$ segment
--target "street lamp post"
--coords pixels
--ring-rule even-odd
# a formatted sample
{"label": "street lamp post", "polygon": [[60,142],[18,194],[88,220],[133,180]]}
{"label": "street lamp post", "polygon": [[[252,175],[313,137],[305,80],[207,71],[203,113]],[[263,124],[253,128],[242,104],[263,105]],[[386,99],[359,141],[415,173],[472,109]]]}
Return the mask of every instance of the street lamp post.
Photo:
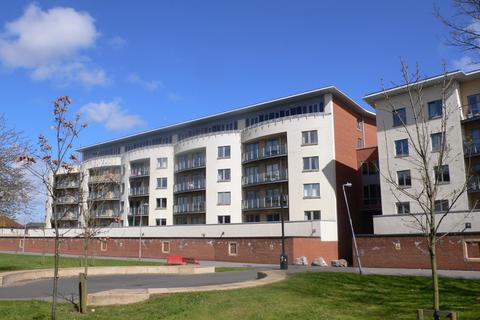
{"label": "street lamp post", "polygon": [[284,201],[286,201],[286,196],[282,191],[280,199],[281,217],[281,223],[282,243],[282,252],[280,258],[280,269],[283,270],[287,270],[288,268],[288,257],[285,252],[285,242],[284,221]]}
{"label": "street lamp post", "polygon": [[354,246],[356,254],[359,272],[360,276],[362,273],[362,268],[357,245],[351,216],[349,208],[348,201],[346,195],[345,187],[352,187],[352,183],[348,182],[344,184],[343,183],[342,187],[346,206],[350,224],[350,226],[352,234]]}
{"label": "street lamp post", "polygon": [[[142,231],[143,217],[142,212],[140,212],[139,233],[139,246],[138,259],[141,260],[142,258]],[[147,211],[148,209],[148,203],[144,203],[143,205],[143,209],[145,209],[141,211]]]}

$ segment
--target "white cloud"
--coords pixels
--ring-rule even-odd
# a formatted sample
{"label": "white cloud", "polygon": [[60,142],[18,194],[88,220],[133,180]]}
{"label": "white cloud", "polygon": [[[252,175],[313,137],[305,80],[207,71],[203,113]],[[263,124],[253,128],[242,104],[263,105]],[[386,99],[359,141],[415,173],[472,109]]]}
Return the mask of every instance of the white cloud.
{"label": "white cloud", "polygon": [[73,81],[78,81],[87,85],[98,85],[107,83],[105,71],[98,67],[92,67],[80,56],[81,52],[94,46],[98,34],[93,19],[88,13],[65,7],[55,7],[44,11],[35,4],[31,4],[26,7],[22,16],[15,20],[5,24],[3,32],[0,36],[0,59],[5,66],[12,68],[23,68],[31,70],[33,79],[47,79]]}
{"label": "white cloud", "polygon": [[132,84],[139,85],[148,91],[155,91],[159,89],[164,87],[162,83],[160,81],[156,80],[148,80],[142,79],[139,75],[135,73],[131,73],[126,77],[126,81]]}
{"label": "white cloud", "polygon": [[126,130],[139,126],[145,125],[145,121],[140,116],[128,113],[128,110],[122,107],[120,99],[116,99],[110,102],[94,102],[86,104],[80,109],[80,113],[85,114],[88,122],[95,122],[104,125],[107,130],[115,131]]}
{"label": "white cloud", "polygon": [[462,58],[455,60],[451,61],[455,69],[457,69],[468,72],[480,68],[480,62],[476,61],[472,58],[468,56],[463,56]]}
{"label": "white cloud", "polygon": [[119,36],[114,36],[107,41],[107,42],[111,47],[115,49],[119,49],[123,47],[127,44],[127,40]]}
{"label": "white cloud", "polygon": [[170,101],[175,102],[179,101],[180,99],[181,101],[181,96],[173,92],[169,92],[167,95],[167,97]]}

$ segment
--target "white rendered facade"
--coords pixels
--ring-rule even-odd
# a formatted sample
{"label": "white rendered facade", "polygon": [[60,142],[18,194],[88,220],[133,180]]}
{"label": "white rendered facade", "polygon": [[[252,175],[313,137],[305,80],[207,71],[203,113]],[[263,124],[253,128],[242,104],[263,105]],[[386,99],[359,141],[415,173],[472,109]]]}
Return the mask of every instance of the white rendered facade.
{"label": "white rendered facade", "polygon": [[[377,110],[377,132],[382,205],[382,215],[374,217],[374,234],[404,234],[420,232],[418,224],[411,215],[422,211],[418,203],[402,193],[395,190],[395,186],[389,181],[390,177],[397,177],[398,173],[407,170],[411,170],[411,185],[407,188],[412,194],[419,193],[422,183],[411,160],[415,157],[411,145],[409,155],[398,155],[396,148],[396,142],[409,138],[402,125],[395,126],[393,122],[392,105],[396,109],[406,108],[406,123],[409,132],[414,133],[414,125],[413,112],[408,94],[403,86],[368,95],[364,99]],[[445,138],[448,151],[444,163],[448,166],[449,176],[449,181],[439,185],[438,200],[450,198],[453,190],[459,190],[465,185],[467,177],[472,176],[468,168],[471,160],[474,165],[477,161],[477,154],[468,155],[465,148],[471,148],[470,126],[478,127],[477,118],[478,114],[471,116],[467,110],[471,107],[468,102],[468,97],[480,93],[479,71],[466,74],[462,72],[449,73],[448,78],[452,80],[452,84],[445,98],[445,107],[448,113]],[[462,193],[443,222],[440,232],[453,232],[480,231],[480,220],[472,200],[477,198],[478,187],[469,185],[467,191]],[[429,119],[428,108],[429,104],[442,99],[442,86],[443,76],[426,79],[422,83],[422,109],[428,122],[428,137],[441,131],[441,121],[438,117]],[[435,161],[439,156],[435,149],[429,152],[432,176],[433,178]],[[402,212],[407,206],[409,213]],[[385,93],[390,97],[387,101]]]}
{"label": "white rendered facade", "polygon": [[[364,110],[336,88],[328,87],[313,91],[254,105],[216,115],[78,149],[83,155],[82,172],[104,167],[121,168],[119,210],[115,217],[123,227],[192,224],[217,224],[279,221],[282,215],[288,221],[320,220],[322,226],[320,237],[333,240],[337,240],[337,191],[335,158],[334,99],[341,101],[360,119],[364,117],[375,118],[372,114]],[[46,220],[48,225],[51,219],[51,206],[47,206]],[[112,221],[113,216],[106,214],[100,220]],[[81,187],[88,191],[88,178]],[[312,132],[306,142],[305,132]],[[310,167],[304,169],[306,160]]]}

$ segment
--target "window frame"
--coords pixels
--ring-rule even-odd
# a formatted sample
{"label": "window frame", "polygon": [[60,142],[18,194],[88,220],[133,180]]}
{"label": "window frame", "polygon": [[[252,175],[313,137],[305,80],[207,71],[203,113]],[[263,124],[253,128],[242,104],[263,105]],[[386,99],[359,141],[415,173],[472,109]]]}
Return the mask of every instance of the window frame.
{"label": "window frame", "polygon": [[[409,169],[407,170],[401,170],[397,171],[397,183],[400,188],[410,188],[412,185],[411,170]],[[408,173],[408,179],[406,176],[402,176],[403,180],[404,180],[405,184],[401,184],[401,178],[400,174],[403,173]],[[409,185],[405,182],[410,181]]]}
{"label": "window frame", "polygon": [[[393,127],[398,127],[403,125],[407,125],[407,117],[406,108],[404,107],[396,109],[395,108],[392,112],[392,123]],[[399,114],[402,113],[403,113],[403,115]],[[403,120],[402,118],[403,116]]]}
{"label": "window frame", "polygon": [[[305,183],[307,184],[303,184],[303,198],[306,199],[316,199],[321,197],[320,194],[320,183]],[[314,186],[318,186],[318,195],[311,195],[313,194]],[[307,186],[310,186],[308,189]],[[309,191],[311,192],[308,192]],[[308,194],[309,193],[311,194]]]}
{"label": "window frame", "polygon": [[[317,221],[321,220],[321,210],[307,210],[305,211],[304,212],[304,217],[305,221]],[[317,215],[318,213],[318,218],[316,217]]]}
{"label": "window frame", "polygon": [[[231,192],[229,191],[220,191],[222,192],[217,192],[217,205],[223,205],[221,206],[231,205]],[[228,193],[228,203],[224,203],[220,200],[222,199],[222,200],[224,199],[220,196],[223,195],[223,196],[227,195]]]}
{"label": "window frame", "polygon": [[[231,157],[231,146],[229,145],[226,145],[222,146],[218,146],[217,151],[217,159],[230,159]],[[228,149],[228,152],[225,152],[227,151]],[[228,153],[228,156],[227,154]]]}
{"label": "window frame", "polygon": [[[395,152],[395,157],[402,158],[400,157],[405,157],[409,156],[409,143],[408,138],[406,138],[404,139],[395,140],[394,142]],[[401,144],[402,153],[398,153],[397,143]],[[405,147],[404,143],[406,142],[406,153],[405,151]]]}
{"label": "window frame", "polygon": [[[218,215],[217,218],[218,224],[230,224],[231,222],[231,215]],[[227,220],[229,221],[226,221]]]}
{"label": "window frame", "polygon": [[[238,256],[238,242],[234,241],[229,241],[228,244],[228,255],[231,256]],[[234,250],[231,249],[234,248]]]}
{"label": "window frame", "polygon": [[[168,187],[168,177],[159,177],[155,179],[157,183],[156,185],[156,189],[167,189]],[[161,182],[159,186],[159,184],[160,180],[162,183]]]}
{"label": "window frame", "polygon": [[[159,169],[167,169],[168,167],[168,157],[159,157],[161,158],[157,158],[157,164],[156,168]],[[162,165],[163,163],[164,165],[164,166]],[[162,161],[163,160],[165,161]]]}
{"label": "window frame", "polygon": [[[451,180],[449,169],[449,165],[442,165],[440,166],[434,166],[434,175],[436,183],[440,185],[444,184],[448,184],[452,181]],[[439,170],[440,168],[441,172]],[[440,180],[439,178],[440,176]]]}
{"label": "window frame", "polygon": [[[396,210],[397,214],[410,214],[410,202],[406,201],[402,202],[396,202]],[[400,210],[398,209],[403,208],[401,213]],[[407,208],[407,210],[404,209]]]}
{"label": "window frame", "polygon": [[[225,168],[223,169],[217,169],[217,182],[230,182],[231,180],[231,169],[229,168]],[[225,178],[225,173],[228,172],[228,179]],[[219,173],[223,172],[222,173],[222,174]]]}
{"label": "window frame", "polygon": [[[427,104],[428,114],[428,118],[429,120],[441,118],[443,115],[443,103],[441,99],[440,100],[436,100],[428,102]],[[432,114],[432,107],[434,107],[438,106],[439,104],[440,109],[440,113],[438,114]]]}
{"label": "window frame", "polygon": [[[163,210],[167,209],[168,203],[168,199],[166,197],[162,197],[160,198],[156,198],[155,204],[156,204],[155,210]],[[162,206],[164,202],[165,206]],[[160,204],[160,206],[157,205]]]}
{"label": "window frame", "polygon": [[[315,172],[319,171],[319,156],[311,156],[307,157],[303,157],[303,172]],[[315,158],[316,160],[316,168],[312,168],[313,166],[311,165],[315,163]],[[306,168],[305,164],[307,163],[304,161],[308,161],[308,168]]]}
{"label": "window frame", "polygon": [[[318,130],[308,130],[306,131],[302,131],[302,146],[317,145],[318,145]],[[315,137],[315,141],[313,143],[312,140],[313,135]]]}

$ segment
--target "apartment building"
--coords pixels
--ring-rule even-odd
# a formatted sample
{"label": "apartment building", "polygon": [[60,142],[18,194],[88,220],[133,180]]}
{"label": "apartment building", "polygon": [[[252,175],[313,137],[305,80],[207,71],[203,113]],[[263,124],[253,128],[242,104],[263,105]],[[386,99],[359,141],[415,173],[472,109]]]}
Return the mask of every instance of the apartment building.
{"label": "apartment building", "polygon": [[[322,225],[320,237],[341,241],[343,236],[349,242],[348,228],[342,184],[353,181],[353,187],[347,190],[354,213],[362,200],[362,183],[357,177],[362,163],[358,161],[357,150],[376,146],[375,114],[365,110],[337,88],[332,86],[268,101],[165,127],[80,148],[84,160],[78,172],[61,175],[56,178],[68,180],[66,194],[87,193],[90,200],[98,202],[93,211],[100,226],[120,225],[124,227],[147,226],[238,224],[279,222],[283,215],[284,221],[319,221]],[[47,205],[46,223],[50,225],[52,210],[71,210],[73,215],[62,215],[60,226],[81,226],[83,217],[76,215],[80,204],[71,199],[70,203]],[[63,182],[57,184],[57,192],[63,192]],[[78,176],[85,177],[79,183]],[[347,246],[344,251],[349,254]]]}
{"label": "apartment building", "polygon": [[[480,220],[477,211],[480,194],[480,70],[467,73],[459,71],[448,73],[447,78],[451,83],[442,101],[442,91],[444,75],[429,78],[413,84],[422,88],[422,96],[421,109],[427,122],[429,150],[432,177],[440,180],[438,197],[436,204],[439,214],[452,204],[451,211],[442,224],[441,232],[469,232],[480,231]],[[414,115],[406,85],[366,95],[363,99],[376,109],[377,119],[379,165],[381,185],[382,214],[374,217],[374,234],[396,234],[419,233],[420,231],[409,215],[418,213],[422,211],[417,202],[413,201],[393,187],[389,179],[396,177],[398,185],[418,193],[422,187],[421,177],[415,172],[412,162],[417,158],[409,140],[416,137],[414,126]],[[435,162],[443,136],[448,150],[448,157],[441,168],[435,168]],[[468,188],[453,205],[448,198],[453,190],[461,189],[467,182]],[[441,112],[448,112],[445,137],[441,132]],[[402,122],[406,124],[409,132],[414,134],[410,137],[404,130]]]}

